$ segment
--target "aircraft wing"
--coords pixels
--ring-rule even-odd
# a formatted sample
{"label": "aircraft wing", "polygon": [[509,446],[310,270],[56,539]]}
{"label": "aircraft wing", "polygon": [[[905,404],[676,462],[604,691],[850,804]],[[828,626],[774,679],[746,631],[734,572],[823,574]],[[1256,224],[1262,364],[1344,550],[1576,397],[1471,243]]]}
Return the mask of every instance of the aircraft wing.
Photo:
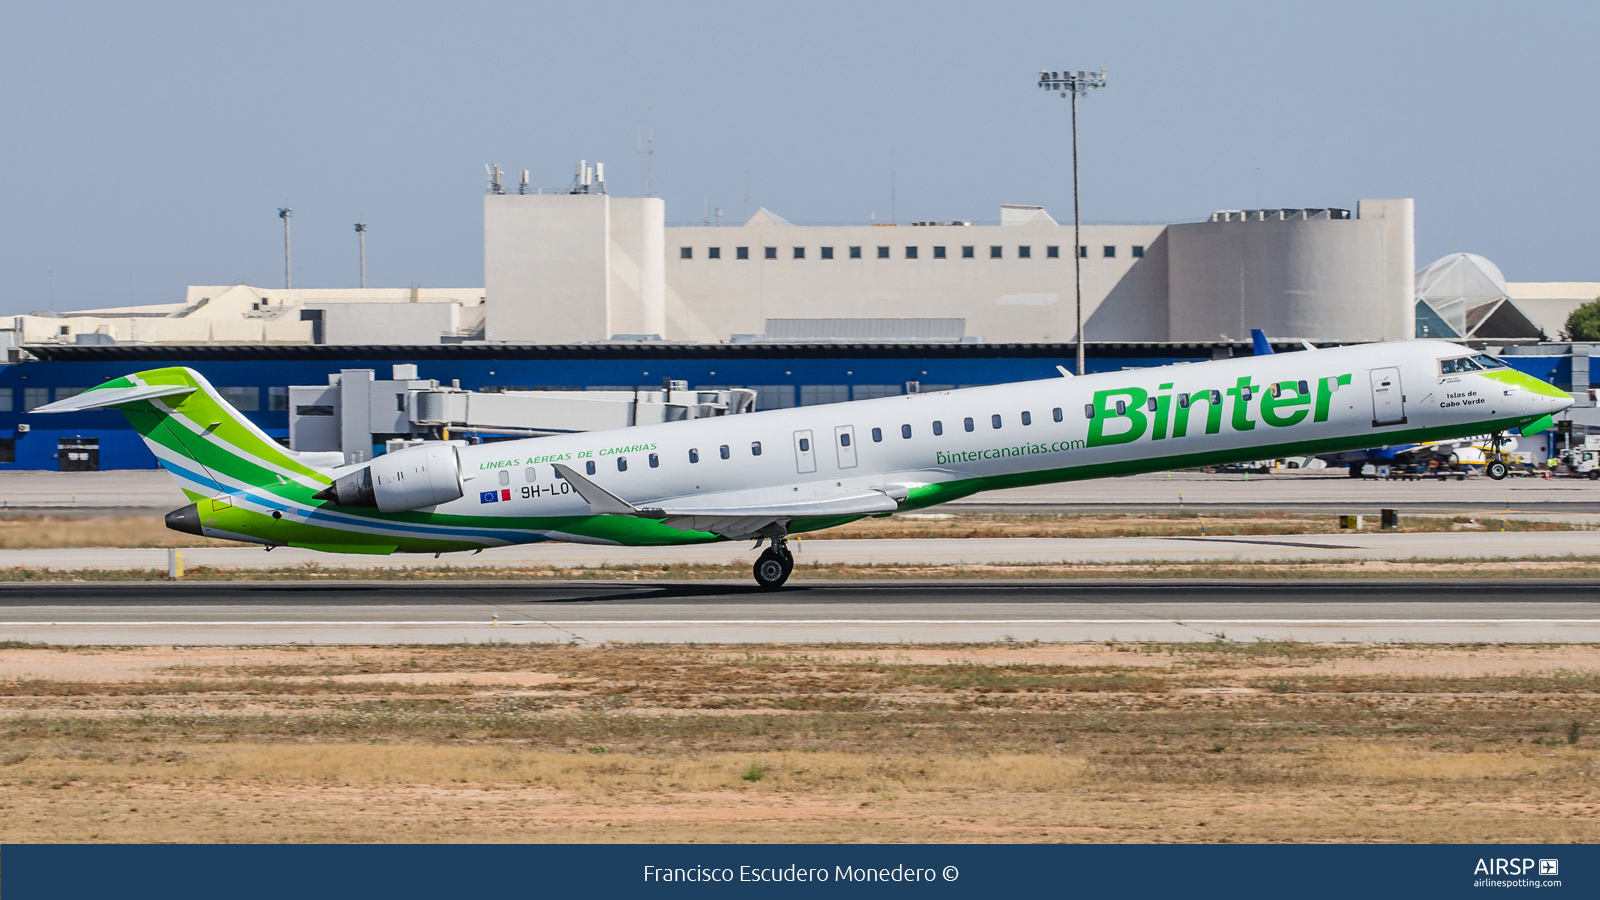
{"label": "aircraft wing", "polygon": [[896,511],[908,492],[903,485],[888,485],[822,498],[788,500],[780,495],[789,487],[775,488],[750,502],[726,505],[705,504],[696,498],[679,498],[644,507],[637,506],[617,496],[565,465],[556,463],[555,468],[589,504],[594,514],[623,515],[662,520],[669,528],[718,534],[735,540],[783,534],[788,520],[803,517],[857,516]]}

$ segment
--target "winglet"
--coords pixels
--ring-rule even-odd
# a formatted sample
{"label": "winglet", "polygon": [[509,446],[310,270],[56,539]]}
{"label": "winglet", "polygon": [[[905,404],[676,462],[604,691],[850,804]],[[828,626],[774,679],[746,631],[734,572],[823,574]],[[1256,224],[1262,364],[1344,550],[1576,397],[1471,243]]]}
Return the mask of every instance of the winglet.
{"label": "winglet", "polygon": [[1253,348],[1253,355],[1259,356],[1264,355],[1272,355],[1274,352],[1262,329],[1251,329],[1251,333]]}
{"label": "winglet", "polygon": [[1057,364],[1056,368],[1062,377],[1072,377],[1073,373],[1063,366]]}
{"label": "winglet", "polygon": [[1306,350],[1316,350],[1320,349],[1306,339],[1300,339],[1300,342]]}
{"label": "winglet", "polygon": [[564,464],[554,464],[553,468],[566,480],[573,485],[573,487],[590,506],[593,513],[600,515],[637,515],[640,510],[586,478]]}

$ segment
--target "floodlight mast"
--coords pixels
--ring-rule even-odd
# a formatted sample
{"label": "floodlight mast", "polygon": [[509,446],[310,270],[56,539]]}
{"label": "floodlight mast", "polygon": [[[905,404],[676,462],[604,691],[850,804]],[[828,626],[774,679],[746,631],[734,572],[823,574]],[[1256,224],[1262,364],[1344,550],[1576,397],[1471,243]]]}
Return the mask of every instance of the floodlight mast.
{"label": "floodlight mast", "polygon": [[292,208],[279,208],[278,213],[284,224],[285,250],[285,276],[286,290],[292,288],[290,244],[290,219],[292,215]]}
{"label": "floodlight mast", "polygon": [[360,275],[360,288],[366,288],[365,249],[365,235],[367,227],[365,223],[355,223],[354,229],[358,236],[359,243]]}
{"label": "floodlight mast", "polygon": [[1105,69],[1098,72],[1040,71],[1038,85],[1042,89],[1060,92],[1062,97],[1071,98],[1071,127],[1074,205],[1074,244],[1076,327],[1076,374],[1085,375],[1085,348],[1082,309],[1081,264],[1083,253],[1080,234],[1079,173],[1077,131],[1077,102],[1079,94],[1106,87],[1107,83]]}

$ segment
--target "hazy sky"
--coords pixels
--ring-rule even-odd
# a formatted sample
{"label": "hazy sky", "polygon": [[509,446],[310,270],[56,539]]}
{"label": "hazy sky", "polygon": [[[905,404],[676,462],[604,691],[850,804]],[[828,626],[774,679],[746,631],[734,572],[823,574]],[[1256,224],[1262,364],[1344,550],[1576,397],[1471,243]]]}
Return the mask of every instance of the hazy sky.
{"label": "hazy sky", "polygon": [[280,206],[292,206],[296,286],[357,285],[356,221],[369,223],[369,285],[481,286],[484,163],[532,171],[535,186],[564,188],[578,159],[605,161],[612,194],[644,194],[643,130],[654,126],[656,186],[671,222],[700,222],[708,203],[732,223],[762,205],[798,223],[941,219],[997,220],[1000,203],[1041,203],[1067,222],[1071,197],[1068,102],[1035,87],[1038,68],[1107,68],[1111,86],[1081,103],[1084,220],[1118,222],[1195,220],[1218,208],[1354,206],[1361,197],[1416,197],[1418,265],[1455,250],[1486,254],[1514,281],[1599,280],[1595,36],[1600,33],[1600,5],[1592,3],[1327,3],[937,2],[418,4],[399,3],[95,4],[7,0],[0,12],[0,313],[181,300],[185,284],[283,285]]}

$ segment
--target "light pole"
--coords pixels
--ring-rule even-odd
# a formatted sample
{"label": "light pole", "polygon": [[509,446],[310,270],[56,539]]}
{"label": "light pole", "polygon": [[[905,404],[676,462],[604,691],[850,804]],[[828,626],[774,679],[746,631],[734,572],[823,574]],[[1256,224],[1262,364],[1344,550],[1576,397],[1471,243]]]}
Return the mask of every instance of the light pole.
{"label": "light pole", "polygon": [[1075,267],[1076,328],[1077,332],[1076,359],[1077,374],[1085,375],[1085,349],[1082,311],[1081,262],[1084,250],[1080,235],[1078,147],[1077,142],[1077,103],[1079,94],[1105,87],[1107,83],[1104,68],[1097,72],[1040,71],[1038,84],[1041,89],[1060,92],[1062,97],[1070,96],[1074,203],[1074,244],[1072,249]]}
{"label": "light pole", "polygon": [[293,210],[289,208],[278,208],[278,214],[283,221],[285,242],[285,275],[286,289],[292,288],[290,244],[290,219]]}
{"label": "light pole", "polygon": [[[365,243],[366,223],[356,223],[353,228],[358,235],[360,250],[360,285],[363,290],[366,286],[365,267]],[[524,185],[526,182],[526,177],[524,177]]]}

